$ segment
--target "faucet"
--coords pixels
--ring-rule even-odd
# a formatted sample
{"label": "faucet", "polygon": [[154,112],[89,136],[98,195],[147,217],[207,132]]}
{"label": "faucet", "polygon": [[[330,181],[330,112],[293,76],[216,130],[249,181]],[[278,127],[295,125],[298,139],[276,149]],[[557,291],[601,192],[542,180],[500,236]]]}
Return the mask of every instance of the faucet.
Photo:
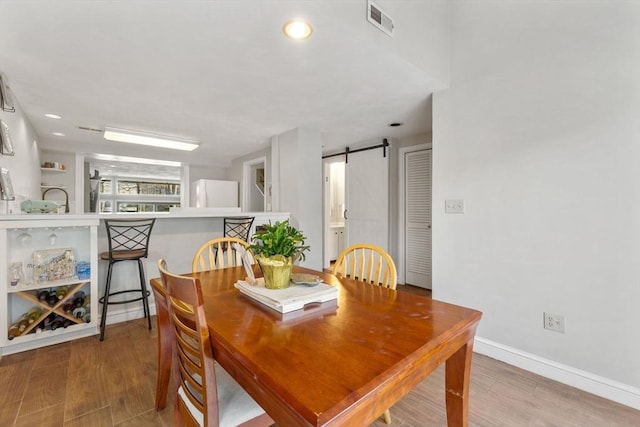
{"label": "faucet", "polygon": [[51,190],[58,190],[63,191],[66,197],[65,202],[65,213],[69,213],[70,212],[69,207],[69,196],[67,191],[62,188],[58,187],[53,187],[45,190],[42,194],[42,197],[44,201],[45,199],[45,194]]}

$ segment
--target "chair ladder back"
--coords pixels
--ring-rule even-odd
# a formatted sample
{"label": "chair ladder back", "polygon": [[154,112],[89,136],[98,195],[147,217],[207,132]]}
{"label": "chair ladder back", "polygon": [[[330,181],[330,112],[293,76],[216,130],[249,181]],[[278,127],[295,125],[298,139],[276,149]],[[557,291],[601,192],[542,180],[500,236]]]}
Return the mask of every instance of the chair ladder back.
{"label": "chair ladder back", "polygon": [[[162,258],[158,263],[162,280],[166,290],[172,328],[175,338],[176,352],[174,368],[174,375],[185,396],[194,407],[203,414],[206,425],[217,427],[219,415],[217,388],[213,354],[204,312],[202,290],[199,280],[195,278],[175,275],[166,270],[166,264]],[[176,399],[176,410],[184,417],[193,418],[188,409],[182,407],[181,399]]]}
{"label": "chair ladder back", "polygon": [[166,290],[160,281],[151,280],[151,285],[154,295],[156,309],[156,313],[158,336],[158,366],[155,407],[156,411],[162,410],[166,404],[170,376],[173,344],[173,333],[171,329],[171,324],[167,302]]}

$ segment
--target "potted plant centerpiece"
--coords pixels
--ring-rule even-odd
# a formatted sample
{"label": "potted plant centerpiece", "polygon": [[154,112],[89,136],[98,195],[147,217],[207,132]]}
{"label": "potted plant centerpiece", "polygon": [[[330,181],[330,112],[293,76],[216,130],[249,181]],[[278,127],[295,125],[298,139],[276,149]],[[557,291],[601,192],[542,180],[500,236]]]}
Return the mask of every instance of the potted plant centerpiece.
{"label": "potted plant centerpiece", "polygon": [[293,263],[300,259],[305,259],[305,251],[309,250],[309,246],[304,245],[305,236],[298,230],[289,224],[288,220],[277,222],[274,225],[266,224],[252,236],[253,243],[249,248],[251,250],[263,273],[265,282],[265,287],[272,289],[279,289],[288,287],[290,284],[290,279]]}

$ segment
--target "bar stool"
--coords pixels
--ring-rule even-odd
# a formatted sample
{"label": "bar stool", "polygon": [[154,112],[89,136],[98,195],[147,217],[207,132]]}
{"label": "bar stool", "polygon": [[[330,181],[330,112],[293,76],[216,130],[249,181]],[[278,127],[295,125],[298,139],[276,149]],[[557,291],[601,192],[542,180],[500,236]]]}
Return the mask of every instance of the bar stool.
{"label": "bar stool", "polygon": [[[223,217],[224,231],[224,237],[237,238],[249,243],[249,234],[255,217]],[[219,247],[223,252],[228,250],[228,246],[227,242],[223,242]],[[216,259],[217,257],[217,248],[216,250]]]}
{"label": "bar stool", "polygon": [[[151,329],[151,322],[148,297],[151,293],[147,290],[142,258],[147,258],[149,240],[155,219],[119,219],[117,220],[104,220],[105,224],[109,246],[108,252],[100,253],[100,259],[108,261],[109,263],[104,296],[99,299],[99,303],[103,304],[100,327],[100,341],[104,341],[108,305],[129,303],[142,300],[144,313],[148,321],[148,328]],[[140,289],[130,289],[114,292],[110,291],[111,285],[112,271],[114,264],[123,261],[137,261],[138,265],[140,284]],[[123,300],[111,300],[117,295],[126,293],[140,293],[139,297]]]}
{"label": "bar stool", "polygon": [[255,218],[253,217],[224,217],[224,237],[229,237],[238,238],[247,242],[249,242],[249,235],[251,227]]}

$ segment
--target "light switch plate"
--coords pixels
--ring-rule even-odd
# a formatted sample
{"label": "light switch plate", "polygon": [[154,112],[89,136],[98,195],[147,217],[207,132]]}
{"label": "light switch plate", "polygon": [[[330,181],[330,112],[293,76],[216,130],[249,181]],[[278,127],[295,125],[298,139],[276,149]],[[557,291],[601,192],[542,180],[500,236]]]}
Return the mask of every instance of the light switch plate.
{"label": "light switch plate", "polygon": [[463,214],[464,212],[464,200],[460,199],[448,199],[450,200],[445,200],[445,213],[448,214]]}

